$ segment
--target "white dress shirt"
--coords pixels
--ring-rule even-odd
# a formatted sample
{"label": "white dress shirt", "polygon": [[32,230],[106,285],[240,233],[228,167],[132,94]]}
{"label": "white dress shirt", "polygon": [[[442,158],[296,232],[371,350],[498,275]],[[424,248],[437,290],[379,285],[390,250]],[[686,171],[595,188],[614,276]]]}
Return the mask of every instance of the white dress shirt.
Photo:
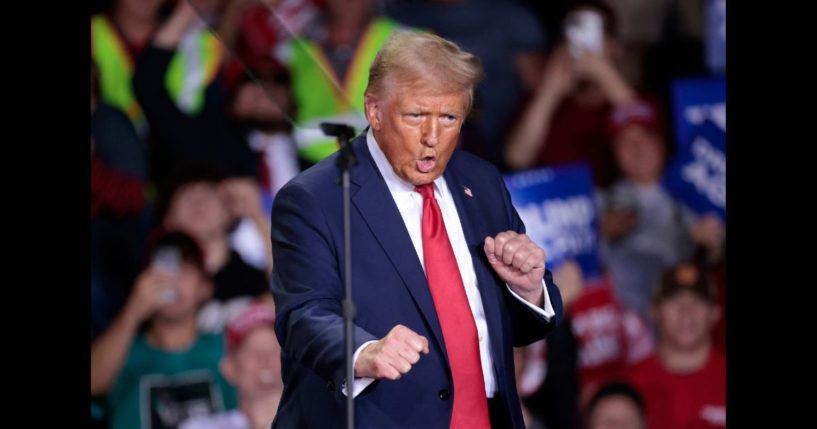
{"label": "white dress shirt", "polygon": [[[450,243],[453,249],[468,300],[475,322],[478,334],[481,363],[487,397],[493,397],[496,390],[496,384],[491,353],[489,332],[470,252],[465,238],[454,201],[444,177],[441,176],[434,181],[434,193],[439,205]],[[367,135],[367,145],[378,169],[383,177],[404,221],[420,262],[424,266],[422,230],[423,197],[414,190],[415,186],[398,177],[373,137],[373,133],[370,129]],[[527,305],[547,320],[555,315],[543,280],[544,298],[544,309],[531,304],[520,297],[509,288],[512,295]],[[353,380],[353,393],[355,397],[375,380],[371,378],[363,377]],[[353,357],[354,363],[362,350],[373,341],[362,344],[356,351]],[[344,386],[343,393],[347,393]]]}

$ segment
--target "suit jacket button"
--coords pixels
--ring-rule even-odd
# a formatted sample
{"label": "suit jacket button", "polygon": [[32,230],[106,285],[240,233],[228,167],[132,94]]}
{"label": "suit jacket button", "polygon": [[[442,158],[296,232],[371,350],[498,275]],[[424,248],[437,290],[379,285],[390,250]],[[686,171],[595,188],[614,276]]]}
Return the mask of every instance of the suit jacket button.
{"label": "suit jacket button", "polygon": [[327,387],[329,391],[334,391],[335,387],[334,381],[330,380],[327,383]]}
{"label": "suit jacket button", "polygon": [[441,389],[438,393],[438,397],[442,400],[448,400],[450,397],[450,393],[448,389]]}

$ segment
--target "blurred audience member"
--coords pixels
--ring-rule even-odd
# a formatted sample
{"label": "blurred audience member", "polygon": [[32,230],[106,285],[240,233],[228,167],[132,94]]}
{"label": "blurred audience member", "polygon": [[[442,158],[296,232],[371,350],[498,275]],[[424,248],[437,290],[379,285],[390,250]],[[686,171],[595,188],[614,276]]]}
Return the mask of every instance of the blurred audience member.
{"label": "blurred audience member", "polygon": [[[579,413],[601,385],[626,377],[629,366],[643,361],[653,354],[654,348],[654,339],[647,323],[632,311],[623,306],[616,300],[608,276],[585,280],[580,265],[569,259],[554,270],[554,280],[562,292],[565,311],[564,327],[558,328],[543,350],[530,346],[517,350],[524,355],[521,366],[520,396],[535,421],[548,428],[574,428],[578,426]],[[534,370],[540,378],[536,381]]]}
{"label": "blurred audience member", "polygon": [[228,83],[231,87],[234,81],[244,75],[244,67],[252,70],[280,64],[275,53],[291,38],[301,36],[309,24],[313,22],[319,12],[314,0],[234,0],[229,8],[235,11],[233,19],[225,15],[223,28],[219,31],[225,44],[232,47],[236,57],[228,60],[225,72]]}
{"label": "blurred audience member", "polygon": [[612,382],[602,386],[590,400],[584,414],[584,424],[586,429],[647,429],[644,403],[638,392],[631,385],[621,382]]}
{"label": "blurred audience member", "polygon": [[228,324],[225,333],[227,341],[227,353],[220,365],[222,373],[227,380],[236,387],[238,394],[238,409],[213,415],[195,418],[183,423],[179,429],[269,429],[276,413],[283,388],[280,370],[280,348],[274,330],[275,314],[268,305],[256,304],[247,308]]}
{"label": "blurred audience member", "polygon": [[626,374],[627,368],[645,360],[654,353],[655,341],[648,321],[619,302],[614,293],[610,276],[605,276],[584,287],[584,292],[568,310],[573,334],[576,339],[578,350],[579,386],[579,407],[583,407],[598,388],[609,381],[623,378]]}
{"label": "blurred audience member", "polygon": [[119,310],[139,270],[143,245],[149,226],[150,209],[146,200],[147,162],[147,150],[127,116],[122,111],[108,105],[100,99],[99,72],[95,63],[91,62],[91,264],[93,282],[91,291],[92,305],[92,337],[104,330]]}
{"label": "blurred audience member", "polygon": [[243,76],[238,82],[231,103],[232,114],[245,133],[245,137],[250,147],[259,156],[259,183],[264,197],[266,217],[270,214],[272,200],[277,191],[301,170],[295,142],[291,135],[292,125],[290,121],[294,115],[295,109],[289,88],[290,81],[288,72],[279,66],[267,66],[258,68]]}
{"label": "blurred audience member", "polygon": [[576,2],[567,13],[591,11],[600,16],[603,28],[603,36],[599,53],[586,49],[574,49],[568,41],[561,41],[550,55],[543,75],[530,101],[521,113],[519,120],[508,136],[504,155],[509,167],[519,170],[541,166],[552,166],[584,161],[590,164],[596,185],[603,187],[610,183],[616,172],[607,134],[607,119],[612,107],[627,105],[635,98],[635,91],[622,76],[617,66],[619,51],[614,15],[605,2],[598,0]]}
{"label": "blurred audience member", "polygon": [[655,355],[632,369],[631,380],[645,400],[648,426],[652,428],[672,429],[691,428],[718,428],[726,426],[726,379],[724,355],[712,346],[712,330],[721,314],[717,306],[715,289],[706,276],[694,264],[682,264],[669,270],[663,275],[654,299],[653,314],[658,330],[658,342]]}
{"label": "blurred audience member", "polygon": [[109,11],[91,16],[91,46],[92,60],[99,69],[100,91],[99,95],[102,102],[125,113],[134,125],[141,138],[146,135],[147,125],[141,108],[135,97],[131,84],[136,62],[143,52],[161,22],[162,16],[161,9],[166,0],[114,0]]}
{"label": "blurred audience member", "polygon": [[373,0],[325,0],[323,11],[312,24],[305,27],[303,35],[288,41],[278,52],[278,59],[289,67],[292,80],[292,91],[296,106],[298,127],[294,130],[300,157],[308,163],[314,163],[338,150],[336,140],[323,134],[319,127],[319,122],[343,122],[361,130],[368,125],[363,112],[363,94],[367,84],[370,66],[383,43],[400,27],[395,21],[375,15]]}
{"label": "blurred audience member", "polygon": [[188,233],[201,244],[205,252],[205,269],[213,277],[214,289],[211,302],[202,310],[200,318],[200,329],[206,332],[220,331],[231,315],[235,314],[253,300],[260,299],[272,305],[267,276],[264,272],[246,263],[240,254],[230,246],[229,231],[237,219],[231,215],[231,210],[263,224],[256,228],[267,229],[266,220],[262,218],[257,190],[252,189],[248,184],[237,179],[222,180],[221,176],[211,169],[202,167],[181,170],[177,178],[163,194],[161,210],[164,228],[171,230],[177,229]]}
{"label": "blurred audience member", "polygon": [[623,177],[616,181],[604,195],[601,202],[602,253],[605,264],[613,279],[618,299],[625,305],[647,317],[650,298],[661,274],[665,269],[690,258],[696,244],[702,246],[713,257],[718,258],[723,245],[724,227],[716,215],[697,216],[670,195],[661,184],[667,153],[663,122],[657,108],[653,103],[639,100],[617,108],[611,114],[609,127],[615,159]]}
{"label": "blurred audience member", "polygon": [[152,176],[157,183],[161,183],[174,171],[187,165],[204,164],[218,168],[226,176],[256,178],[258,162],[243,137],[241,129],[233,123],[233,118],[227,115],[226,94],[219,78],[222,60],[222,47],[216,37],[208,31],[205,19],[212,20],[217,9],[215,0],[178,1],[172,14],[159,28],[139,59],[133,79],[133,90],[149,121],[155,141],[152,152]]}
{"label": "blurred audience member", "polygon": [[139,276],[129,298],[122,311],[108,329],[93,342],[91,348],[91,395],[107,394],[111,428],[175,428],[187,417],[209,414],[236,407],[235,391],[220,375],[218,367],[224,348],[223,334],[200,334],[196,323],[200,307],[213,293],[212,281],[205,268],[202,251],[191,236],[178,232],[171,232],[155,238],[148,254],[150,263]]}

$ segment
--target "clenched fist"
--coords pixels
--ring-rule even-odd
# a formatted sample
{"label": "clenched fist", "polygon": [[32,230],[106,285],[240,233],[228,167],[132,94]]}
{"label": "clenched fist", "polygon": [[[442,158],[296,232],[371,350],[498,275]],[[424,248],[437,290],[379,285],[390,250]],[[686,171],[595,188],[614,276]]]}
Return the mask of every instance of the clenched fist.
{"label": "clenched fist", "polygon": [[413,365],[419,361],[420,355],[429,353],[428,342],[426,338],[414,332],[410,329],[402,325],[396,325],[384,338],[368,345],[360,353],[355,363],[355,377],[396,380],[409,371]]}
{"label": "clenched fist", "polygon": [[537,245],[525,234],[519,234],[513,231],[505,231],[494,237],[486,237],[484,243],[484,250],[489,262],[494,270],[505,283],[516,293],[528,302],[541,307],[544,301],[544,294],[542,285],[545,269],[545,251]]}

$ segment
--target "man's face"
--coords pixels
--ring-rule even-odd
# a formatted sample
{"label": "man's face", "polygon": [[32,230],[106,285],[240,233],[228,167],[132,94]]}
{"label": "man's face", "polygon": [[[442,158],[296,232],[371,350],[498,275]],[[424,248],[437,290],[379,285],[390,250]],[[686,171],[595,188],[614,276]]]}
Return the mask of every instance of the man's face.
{"label": "man's face", "polygon": [[280,362],[280,348],[273,327],[260,327],[255,329],[243,339],[237,350],[227,357],[225,364],[228,368],[224,368],[225,374],[231,383],[235,385],[242,396],[246,395],[253,396],[262,396],[281,385]]}
{"label": "man's face", "polygon": [[644,429],[645,423],[636,404],[630,398],[620,395],[613,395],[600,400],[596,405],[589,419],[588,429]]}
{"label": "man's face", "polygon": [[173,197],[165,221],[166,227],[174,229],[178,229],[187,233],[201,241],[206,241],[214,235],[225,234],[229,223],[230,217],[225,204],[215,184],[204,182],[197,182],[185,185],[178,190]]}
{"label": "man's face", "polygon": [[431,183],[442,174],[456,146],[462,124],[467,113],[467,92],[461,90],[445,92],[435,91],[435,88],[420,83],[412,85],[393,85],[381,95],[375,96],[370,94],[366,95],[366,113],[376,140],[396,174],[401,178],[414,185]]}
{"label": "man's face", "polygon": [[655,314],[660,337],[660,341],[669,343],[672,347],[689,350],[701,346],[710,340],[710,331],[719,318],[719,312],[717,306],[706,301],[692,291],[682,291],[658,303],[655,308]]}

